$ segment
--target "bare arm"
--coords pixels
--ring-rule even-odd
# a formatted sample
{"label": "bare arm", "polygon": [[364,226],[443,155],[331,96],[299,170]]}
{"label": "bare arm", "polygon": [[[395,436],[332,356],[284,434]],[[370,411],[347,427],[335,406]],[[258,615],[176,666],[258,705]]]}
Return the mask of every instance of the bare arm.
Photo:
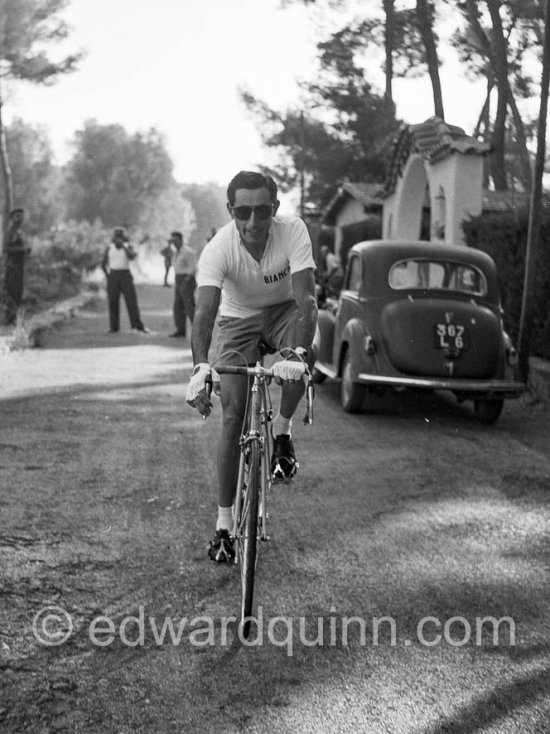
{"label": "bare arm", "polygon": [[122,246],[125,251],[127,256],[129,260],[133,260],[136,258],[137,254],[133,247],[130,245],[123,244]]}
{"label": "bare arm", "polygon": [[109,256],[108,258],[109,251],[109,247],[107,247],[104,252],[101,265],[102,269],[106,276],[107,274],[108,276],[108,272]]}
{"label": "bare arm", "polygon": [[318,310],[315,289],[315,281],[313,269],[309,268],[299,271],[292,275],[292,280],[295,300],[298,308],[298,314],[296,324],[296,344],[293,346],[301,346],[305,348],[310,352],[316,330]]}
{"label": "bare arm", "polygon": [[195,315],[193,320],[191,340],[193,359],[195,365],[208,362],[208,356],[215,319],[218,311],[220,300],[221,290],[214,286],[200,286],[197,291]]}

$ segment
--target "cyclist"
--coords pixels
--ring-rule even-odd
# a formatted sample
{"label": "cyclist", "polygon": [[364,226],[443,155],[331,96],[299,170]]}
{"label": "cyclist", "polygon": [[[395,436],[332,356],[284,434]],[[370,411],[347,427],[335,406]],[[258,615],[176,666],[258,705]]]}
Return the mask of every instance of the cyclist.
{"label": "cyclist", "polygon": [[[206,418],[213,407],[205,392],[205,382],[210,370],[208,356],[216,317],[219,308],[217,353],[226,364],[255,364],[259,356],[259,344],[264,343],[275,350],[292,347],[294,353],[272,367],[282,385],[280,408],[273,422],[274,448],[271,468],[275,477],[292,478],[298,466],[291,436],[292,417],[304,393],[304,361],[312,367],[314,360],[313,344],[317,325],[317,313],[312,246],[304,221],[296,217],[278,216],[277,186],[272,177],[257,172],[241,171],[230,182],[227,191],[227,208],[232,220],[217,232],[204,248],[198,265],[196,309],[191,338],[194,367],[186,392],[186,401]],[[209,557],[216,562],[229,562],[235,557],[229,532],[232,527],[232,508],[237,481],[239,458],[239,440],[246,404],[248,384],[245,375],[219,375],[222,412],[222,433],[218,448],[218,513],[215,535],[209,546]]]}

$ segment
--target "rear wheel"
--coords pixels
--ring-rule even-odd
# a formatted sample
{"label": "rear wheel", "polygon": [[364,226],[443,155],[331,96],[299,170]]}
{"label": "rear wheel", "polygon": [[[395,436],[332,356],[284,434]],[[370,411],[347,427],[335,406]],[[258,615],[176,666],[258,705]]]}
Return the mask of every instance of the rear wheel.
{"label": "rear wheel", "polygon": [[504,398],[498,398],[496,399],[479,399],[474,401],[474,411],[477,420],[483,424],[488,425],[494,424],[502,412],[504,404]]}
{"label": "rear wheel", "polygon": [[342,406],[345,412],[354,413],[361,412],[367,391],[366,386],[353,380],[353,371],[351,363],[351,357],[349,351],[347,351],[344,358],[340,393]]}
{"label": "rear wheel", "polygon": [[239,544],[240,554],[242,599],[241,618],[243,636],[247,639],[250,629],[250,617],[252,613],[255,574],[257,557],[258,529],[258,514],[260,487],[261,481],[260,476],[260,455],[258,443],[253,441],[250,447],[250,460],[245,505],[243,509],[243,526],[241,530],[241,538]]}

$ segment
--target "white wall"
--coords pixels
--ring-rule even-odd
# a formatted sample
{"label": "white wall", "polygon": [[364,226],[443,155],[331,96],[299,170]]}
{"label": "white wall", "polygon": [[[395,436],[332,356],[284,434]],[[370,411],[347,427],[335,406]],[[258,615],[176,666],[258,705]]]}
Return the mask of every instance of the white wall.
{"label": "white wall", "polygon": [[396,188],[396,199],[393,220],[393,232],[392,239],[416,239],[420,237],[422,210],[428,179],[425,168],[425,161],[418,155],[413,155],[408,159]]}
{"label": "white wall", "polygon": [[[409,158],[397,183],[395,192],[385,200],[383,212],[383,237],[390,239],[417,239],[420,235],[422,209],[427,183],[429,187],[431,214],[431,239],[456,244],[465,244],[464,236],[461,226],[463,220],[480,214],[482,210],[482,175],[483,161],[482,156],[455,152],[433,165],[416,154]],[[442,229],[438,230],[438,225],[445,225]]]}

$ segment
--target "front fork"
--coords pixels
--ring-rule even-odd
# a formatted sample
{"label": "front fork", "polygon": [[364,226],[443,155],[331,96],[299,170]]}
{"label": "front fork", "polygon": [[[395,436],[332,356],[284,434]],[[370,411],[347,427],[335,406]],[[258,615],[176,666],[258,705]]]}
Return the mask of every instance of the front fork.
{"label": "front fork", "polygon": [[[248,468],[247,464],[248,448],[252,441],[258,442],[261,459],[260,495],[259,500],[259,536],[262,541],[269,541],[270,537],[267,533],[267,496],[271,483],[271,436],[269,424],[272,420],[272,410],[268,409],[263,392],[260,404],[260,421],[262,429],[259,433],[250,431],[241,436],[239,443],[241,449],[237,485],[238,489],[235,499],[232,537],[238,542],[242,542],[242,535],[240,529],[242,522],[241,513],[249,511],[243,504],[243,490],[245,486],[245,476]],[[238,554],[235,554],[235,563],[238,563]]]}

